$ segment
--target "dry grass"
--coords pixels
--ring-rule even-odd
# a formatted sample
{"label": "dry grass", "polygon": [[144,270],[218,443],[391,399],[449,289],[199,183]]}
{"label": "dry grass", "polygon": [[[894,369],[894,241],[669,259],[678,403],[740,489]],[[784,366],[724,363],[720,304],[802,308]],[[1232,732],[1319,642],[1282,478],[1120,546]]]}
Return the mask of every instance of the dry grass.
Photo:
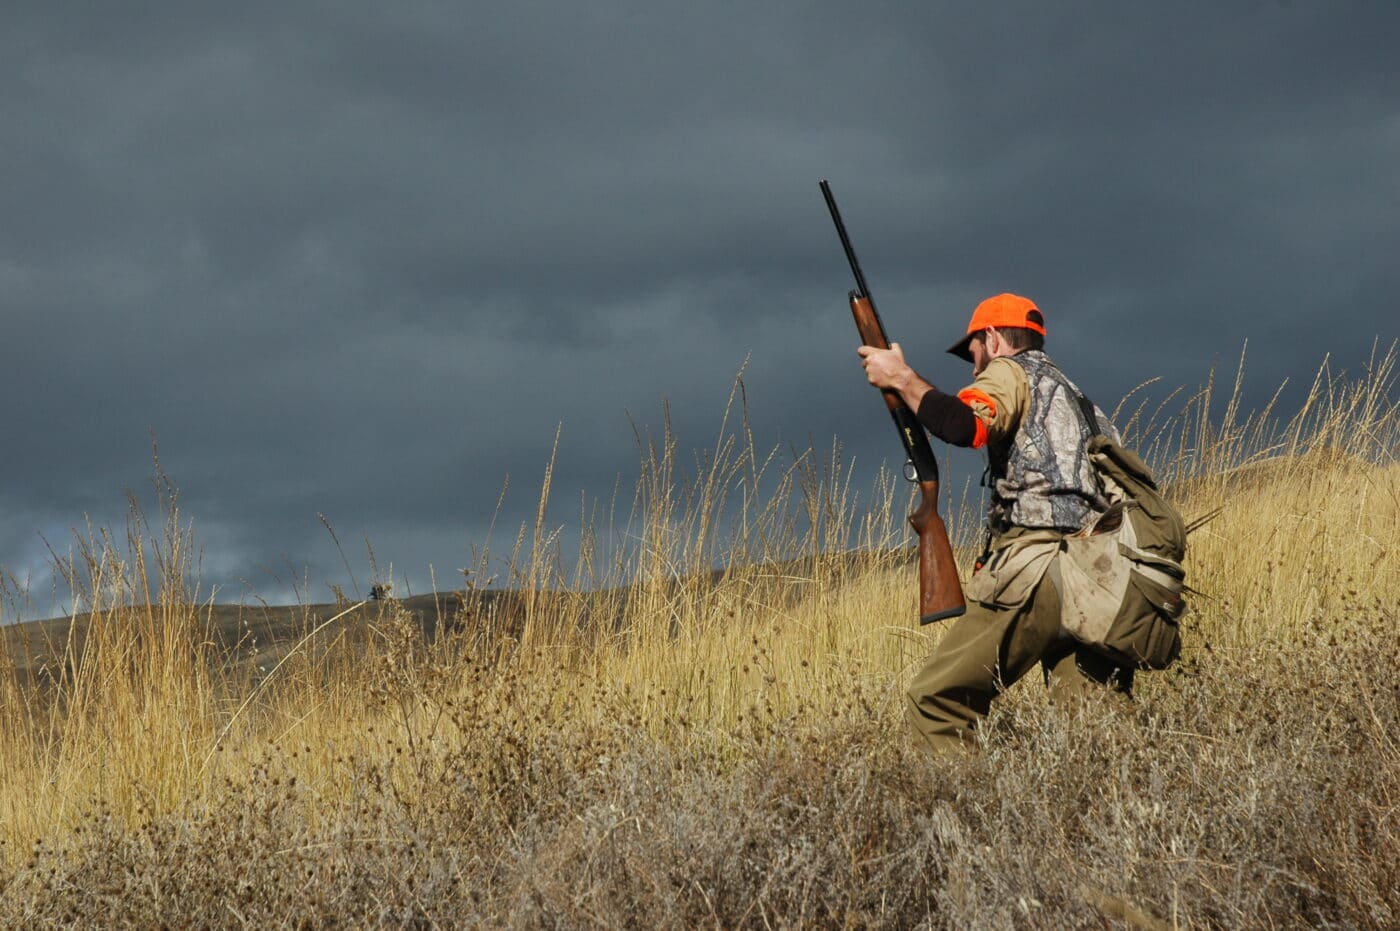
{"label": "dry grass", "polygon": [[0,922],[7,926],[783,926],[1010,927],[1394,926],[1400,919],[1400,637],[1400,471],[1393,349],[1353,379],[1322,374],[1296,417],[1243,416],[1232,398],[1216,413],[1211,385],[1167,416],[1124,415],[1193,516],[1224,510],[1192,538],[1191,583],[1204,591],[1189,618],[1188,659],[1166,674],[1143,677],[1136,704],[1053,708],[1032,684],[1011,691],[989,719],[979,757],[929,761],[906,741],[899,692],[939,632],[917,629],[901,511],[905,499],[887,477],[862,501],[837,448],[787,465],[757,455],[742,423],[685,469],[672,436],[642,441],[644,474],[633,499],[583,507],[581,552],[566,565],[558,532],[548,521],[549,470],[535,526],[522,529],[497,583],[524,592],[510,601],[483,593],[496,559],[486,550],[467,578],[461,633],[431,640],[390,602],[312,624],[273,670],[257,674],[218,647],[190,579],[190,541],[169,488],[159,527],[135,514],[124,538],[91,533],[66,567],[92,628],[37,682],[17,675],[21,657],[1,655]]}

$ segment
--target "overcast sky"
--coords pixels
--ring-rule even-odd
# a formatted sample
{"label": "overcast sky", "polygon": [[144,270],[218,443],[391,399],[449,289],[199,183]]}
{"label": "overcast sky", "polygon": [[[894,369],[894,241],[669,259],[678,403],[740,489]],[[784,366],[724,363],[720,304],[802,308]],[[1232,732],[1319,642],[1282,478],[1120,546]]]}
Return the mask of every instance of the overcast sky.
{"label": "overcast sky", "polygon": [[[64,552],[84,520],[121,528],[128,490],[151,502],[152,435],[204,553],[204,586],[221,600],[286,599],[299,576],[315,601],[369,582],[365,538],[405,588],[452,587],[511,481],[494,542],[501,546],[531,514],[557,426],[562,425],[551,525],[572,522],[581,492],[602,496],[637,471],[633,429],[658,430],[665,398],[683,448],[712,444],[731,383],[741,364],[758,445],[841,442],[862,463],[896,458],[899,446],[878,398],[861,377],[845,295],[851,280],[816,184],[830,178],[890,331],[925,376],[952,390],[969,380],[967,366],[944,354],[981,297],[1008,290],[1032,296],[1046,312],[1051,355],[1105,408],[1146,377],[1195,387],[1218,358],[1231,365],[1248,337],[1250,397],[1265,398],[1286,375],[1305,383],[1326,355],[1352,371],[1400,333],[1400,5],[1378,2],[969,3],[671,2],[243,3],[6,4],[0,16],[0,315],[0,385],[7,415],[0,503],[0,562],[49,607],[45,539]],[[319,516],[333,524],[352,566],[344,565]]]}

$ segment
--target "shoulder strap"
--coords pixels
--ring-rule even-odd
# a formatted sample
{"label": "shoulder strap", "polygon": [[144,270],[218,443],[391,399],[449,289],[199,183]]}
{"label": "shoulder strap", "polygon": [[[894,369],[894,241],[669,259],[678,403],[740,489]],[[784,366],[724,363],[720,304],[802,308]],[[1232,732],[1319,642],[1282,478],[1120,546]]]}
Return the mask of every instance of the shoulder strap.
{"label": "shoulder strap", "polygon": [[1070,388],[1074,395],[1081,413],[1090,432],[1091,436],[1097,437],[1103,435],[1094,406],[1079,390],[1066,380],[1066,386]]}

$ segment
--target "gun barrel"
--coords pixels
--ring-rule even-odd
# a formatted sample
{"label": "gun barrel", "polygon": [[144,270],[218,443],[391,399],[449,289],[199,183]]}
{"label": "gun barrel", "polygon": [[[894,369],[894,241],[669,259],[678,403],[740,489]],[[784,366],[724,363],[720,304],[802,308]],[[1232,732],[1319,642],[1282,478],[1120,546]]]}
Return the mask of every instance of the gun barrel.
{"label": "gun barrel", "polygon": [[859,297],[870,298],[869,290],[857,257],[848,235],[838,207],[835,201],[829,182],[823,178],[819,184],[855,278]]}

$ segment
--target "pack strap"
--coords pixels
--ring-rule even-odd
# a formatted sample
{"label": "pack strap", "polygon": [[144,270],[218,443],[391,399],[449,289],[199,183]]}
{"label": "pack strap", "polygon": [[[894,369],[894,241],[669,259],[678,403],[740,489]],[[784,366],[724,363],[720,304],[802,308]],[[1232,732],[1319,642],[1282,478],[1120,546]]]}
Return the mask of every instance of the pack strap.
{"label": "pack strap", "polygon": [[1078,390],[1076,386],[1066,380],[1067,385],[1073,393],[1077,402],[1079,409],[1092,436],[1096,437],[1103,435],[1094,406],[1084,394]]}

